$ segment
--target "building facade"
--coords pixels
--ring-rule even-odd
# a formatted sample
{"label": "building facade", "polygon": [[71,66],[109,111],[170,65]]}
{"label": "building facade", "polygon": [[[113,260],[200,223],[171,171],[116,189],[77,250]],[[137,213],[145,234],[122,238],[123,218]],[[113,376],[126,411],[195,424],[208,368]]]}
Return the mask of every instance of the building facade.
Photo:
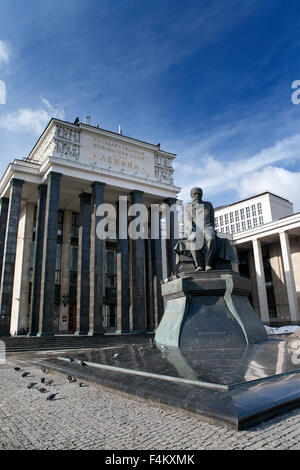
{"label": "building facade", "polygon": [[[0,182],[1,213],[0,218],[0,335],[24,334],[45,336],[60,333],[72,333],[80,335],[97,335],[106,332],[138,332],[156,329],[163,312],[160,284],[163,275],[170,275],[175,270],[172,248],[174,244],[174,234],[172,230],[169,239],[142,237],[135,239],[118,237],[120,221],[128,226],[132,217],[126,208],[133,204],[143,204],[150,210],[152,204],[172,206],[176,203],[176,196],[180,189],[174,185],[172,162],[176,155],[163,151],[160,147],[82,123],[74,124],[52,118],[26,160],[14,160],[8,167]],[[108,216],[114,218],[115,234],[108,231],[106,239],[99,237],[96,232],[105,215],[98,208],[104,204],[114,206],[116,215]],[[151,218],[149,214],[147,231],[151,232]]]}
{"label": "building facade", "polygon": [[240,263],[239,268],[240,274],[251,279],[252,284],[251,301],[253,306],[265,324],[275,326],[292,323],[300,325],[300,213],[293,214],[293,204],[285,199],[268,192],[215,209],[216,227],[220,237],[225,236],[230,239],[237,252]]}
{"label": "building facade", "polygon": [[293,214],[293,205],[290,201],[269,192],[263,193],[226,206],[217,207],[215,210],[215,223],[216,229],[220,232],[233,234],[243,232],[253,228],[256,228],[272,221]]}

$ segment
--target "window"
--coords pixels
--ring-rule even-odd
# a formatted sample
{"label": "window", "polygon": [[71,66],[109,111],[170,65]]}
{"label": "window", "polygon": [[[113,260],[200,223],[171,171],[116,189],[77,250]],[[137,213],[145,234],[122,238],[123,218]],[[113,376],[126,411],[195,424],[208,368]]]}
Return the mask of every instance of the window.
{"label": "window", "polygon": [[221,215],[220,218],[220,225],[223,226],[224,224],[223,215]]}
{"label": "window", "polygon": [[230,212],[229,216],[230,214],[230,222],[233,223],[234,221],[234,217],[233,212]]}
{"label": "window", "polygon": [[254,227],[258,226],[258,222],[256,217],[253,218],[253,223]]}
{"label": "window", "polygon": [[262,225],[263,225],[264,221],[263,220],[263,216],[260,216],[259,219],[259,224]]}
{"label": "window", "polygon": [[117,282],[116,261],[116,250],[106,250],[106,271],[105,275],[106,283],[106,287],[115,287],[117,286]]}
{"label": "window", "polygon": [[233,225],[231,225],[231,233],[234,234],[235,232],[235,226]]}
{"label": "window", "polygon": [[262,213],[262,204],[260,203],[257,204],[258,211],[258,215],[261,215]]}
{"label": "window", "polygon": [[226,233],[230,233],[229,227],[230,226],[226,225]]}
{"label": "window", "polygon": [[[77,238],[77,244],[78,242],[79,233],[80,219],[80,214],[76,213],[72,213],[72,231],[71,235],[74,240],[75,238],[74,242]],[[73,240],[72,241],[73,243]]]}
{"label": "window", "polygon": [[251,220],[247,220],[247,225],[248,229],[251,229],[252,228],[252,224]]}
{"label": "window", "polygon": [[225,225],[229,223],[228,214],[225,214]]}
{"label": "window", "polygon": [[63,231],[63,211],[61,210],[59,210],[58,217],[58,222],[57,235],[58,237],[62,237]]}
{"label": "window", "polygon": [[237,223],[239,220],[239,212],[237,209],[235,212],[235,219]]}
{"label": "window", "polygon": [[244,218],[245,220],[245,211],[243,207],[240,211],[242,221]]}
{"label": "window", "polygon": [[252,212],[252,216],[256,216],[256,207],[257,206],[253,205],[251,207]]}
{"label": "window", "polygon": [[246,217],[249,218],[250,218],[250,207],[246,207]]}
{"label": "window", "polygon": [[218,217],[215,217],[215,226],[217,229],[218,225]]}
{"label": "window", "polygon": [[239,232],[240,232],[240,223],[237,223],[236,226],[236,231]]}
{"label": "window", "polygon": [[246,230],[246,222],[244,221],[242,221],[242,229],[243,231]]}
{"label": "window", "polygon": [[78,247],[74,246],[71,246],[70,259],[70,271],[76,271],[77,273],[78,267]]}

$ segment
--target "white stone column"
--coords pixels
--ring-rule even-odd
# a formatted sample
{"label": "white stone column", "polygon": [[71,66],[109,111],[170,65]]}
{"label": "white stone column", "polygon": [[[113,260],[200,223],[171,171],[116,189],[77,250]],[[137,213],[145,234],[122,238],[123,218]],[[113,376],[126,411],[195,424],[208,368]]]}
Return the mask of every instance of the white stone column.
{"label": "white stone column", "polygon": [[292,262],[291,257],[289,238],[287,232],[284,231],[279,233],[280,239],[281,251],[284,270],[285,280],[288,298],[290,313],[290,318],[292,322],[299,322],[299,312],[295,284]]}
{"label": "white stone column", "polygon": [[11,324],[11,334],[14,335],[19,333],[21,329],[27,330],[29,316],[29,296],[30,274],[32,247],[34,216],[35,205],[31,203],[27,203],[21,207],[16,252],[16,258],[14,279]]}
{"label": "white stone column", "polygon": [[266,288],[264,271],[262,254],[261,247],[261,243],[259,239],[253,239],[252,241],[253,247],[255,267],[257,283],[259,304],[260,311],[261,317],[262,322],[268,322],[270,321],[268,305]]}

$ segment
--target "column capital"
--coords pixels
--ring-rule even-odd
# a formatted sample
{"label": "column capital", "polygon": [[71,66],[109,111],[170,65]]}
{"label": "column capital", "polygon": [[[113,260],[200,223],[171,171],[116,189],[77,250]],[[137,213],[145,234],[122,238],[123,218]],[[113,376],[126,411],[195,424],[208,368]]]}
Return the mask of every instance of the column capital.
{"label": "column capital", "polygon": [[37,186],[39,192],[41,193],[39,194],[47,192],[47,184],[40,184],[39,186],[38,184],[38,188]]}
{"label": "column capital", "polygon": [[9,198],[3,197],[0,198],[1,200],[1,204],[4,204],[2,203],[7,204],[9,203]]}
{"label": "column capital", "polygon": [[164,202],[170,206],[176,203],[177,202],[177,198],[174,198],[171,197],[164,199],[163,203]]}
{"label": "column capital", "polygon": [[100,187],[104,187],[106,184],[107,183],[96,181],[94,181],[91,185],[92,188],[99,186]]}
{"label": "column capital", "polygon": [[58,172],[50,171],[47,176],[55,177],[59,178],[63,176],[63,174]]}
{"label": "column capital", "polygon": [[10,182],[11,186],[22,186],[24,182],[25,181],[17,178],[12,178]]}
{"label": "column capital", "polygon": [[129,193],[131,197],[134,196],[143,196],[144,192],[145,191],[136,190],[134,190]]}
{"label": "column capital", "polygon": [[79,194],[79,197],[82,201],[89,202],[91,201],[92,194],[90,193],[83,192]]}

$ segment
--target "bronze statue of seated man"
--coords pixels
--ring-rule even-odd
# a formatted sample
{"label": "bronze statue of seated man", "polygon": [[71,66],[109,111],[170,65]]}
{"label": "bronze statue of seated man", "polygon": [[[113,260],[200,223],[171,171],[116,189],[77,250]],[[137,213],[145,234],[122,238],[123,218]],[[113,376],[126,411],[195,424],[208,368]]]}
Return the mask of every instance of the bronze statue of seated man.
{"label": "bronze statue of seated man", "polygon": [[184,218],[185,238],[181,240],[176,244],[175,249],[177,257],[176,262],[180,265],[189,263],[191,268],[191,258],[193,259],[194,269],[197,271],[209,271],[215,269],[231,269],[231,263],[238,263],[237,257],[228,239],[218,238],[215,231],[214,212],[212,204],[207,201],[203,201],[203,192],[201,188],[197,187],[191,189],[192,202],[184,205]]}

